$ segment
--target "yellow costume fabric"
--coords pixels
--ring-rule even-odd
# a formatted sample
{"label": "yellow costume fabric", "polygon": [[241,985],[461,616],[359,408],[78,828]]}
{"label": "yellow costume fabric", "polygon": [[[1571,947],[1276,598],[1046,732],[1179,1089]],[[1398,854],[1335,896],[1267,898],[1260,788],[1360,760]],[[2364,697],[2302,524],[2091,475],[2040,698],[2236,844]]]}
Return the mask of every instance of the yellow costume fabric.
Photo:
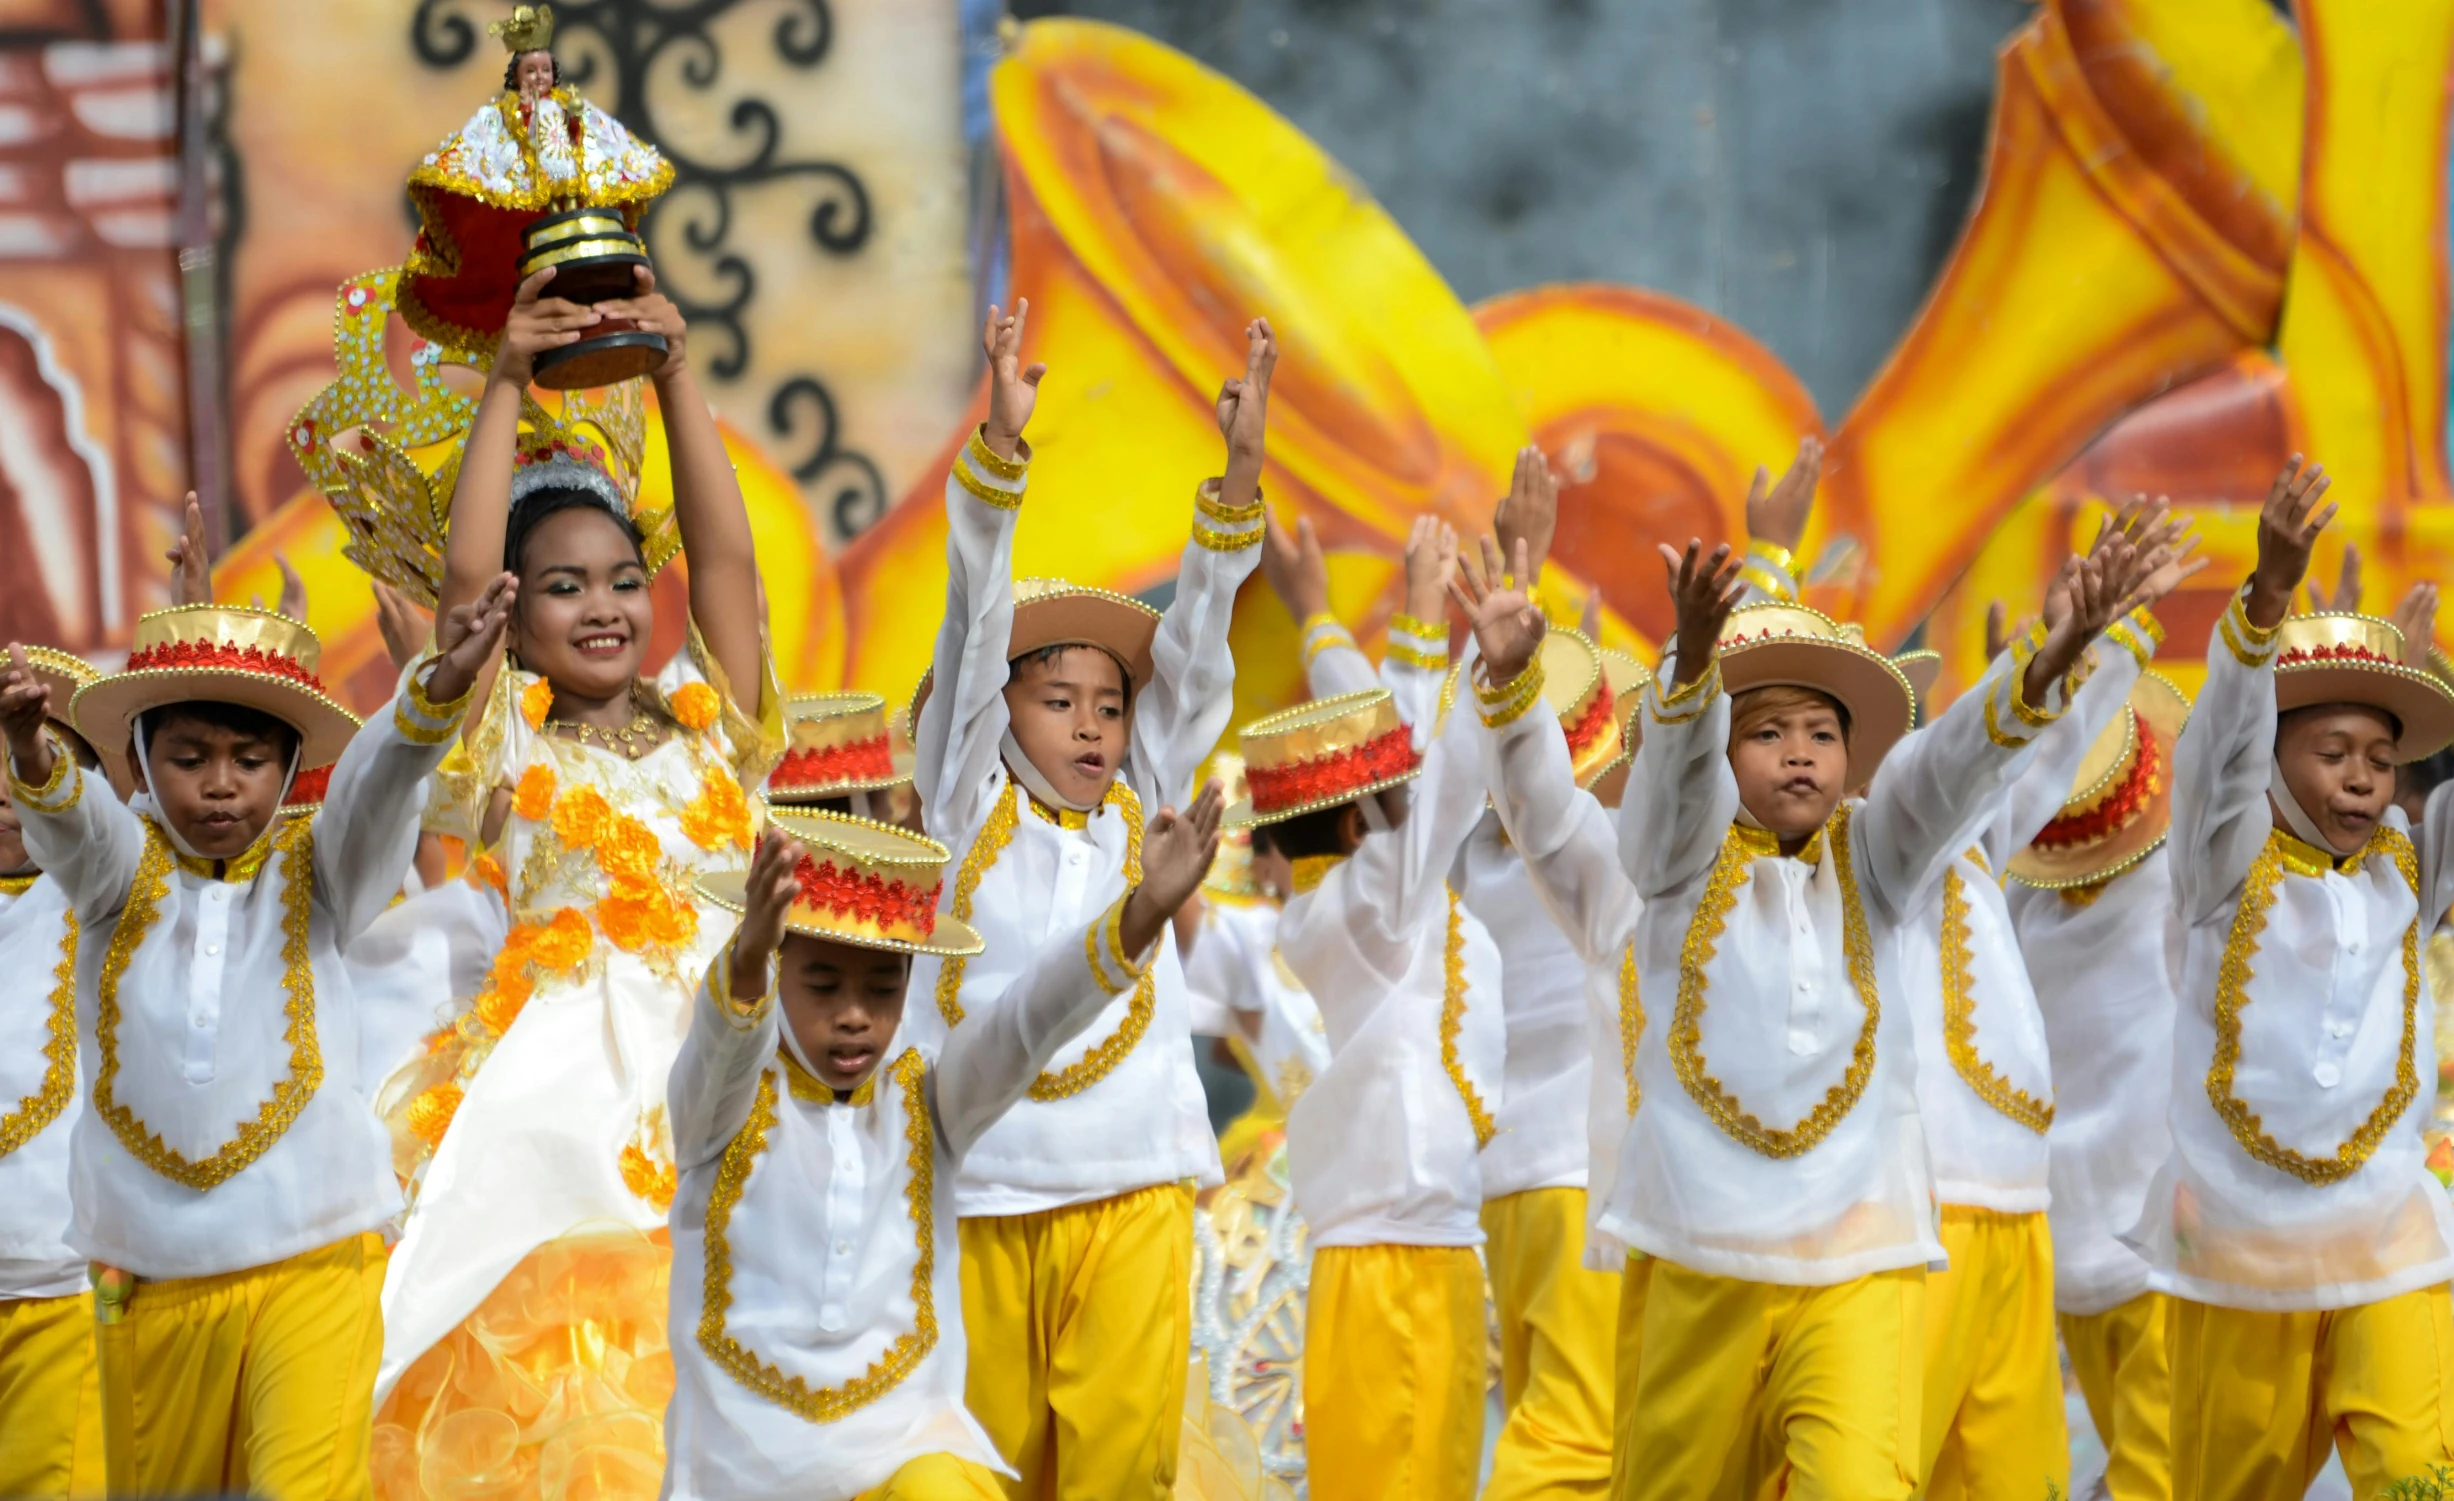
{"label": "yellow costume fabric", "polygon": [[901,1466],[883,1485],[862,1493],[855,1501],[999,1501],[1003,1494],[997,1474],[983,1467],[942,1453],[922,1456]]}
{"label": "yellow costume fabric", "polygon": [[1877,1273],[1834,1286],[1786,1286],[1710,1276],[1653,1258],[1632,1258],[1622,1287],[1616,1380],[1619,1393],[1611,1495],[1619,1501],[1680,1501],[1777,1495],[1798,1501],[1904,1501],[1915,1488],[1919,1439],[1925,1271],[1920,1267]]}
{"label": "yellow costume fabric", "polygon": [[2172,1397],[2168,1336],[2173,1304],[2163,1294],[2145,1293],[2098,1315],[2061,1315],[2059,1325],[2072,1369],[2107,1454],[2106,1485],[2114,1501],[2168,1501],[2173,1494],[2171,1437]]}
{"label": "yellow costume fabric", "polygon": [[52,1498],[101,1496],[104,1484],[103,1442],[93,1344],[94,1323],[90,1293],[51,1298],[0,1300],[0,1496]]}
{"label": "yellow costume fabric", "polygon": [[1997,1497],[2022,1501],[2069,1489],[2069,1443],[2056,1341],[2051,1244],[2044,1212],[2010,1213],[1946,1203],[1940,1209],[1940,1234],[1949,1269],[1927,1275],[1924,1299],[1924,1373],[1919,1470],[1929,1501],[1990,1501]]}
{"label": "yellow costume fabric", "polygon": [[270,1501],[329,1501],[370,1496],[369,1436],[383,1331],[379,1304],[387,1256],[381,1237],[368,1232],[258,1268],[210,1276],[138,1283],[119,1322],[96,1325],[110,1493],[117,1495],[246,1493]]}
{"label": "yellow costume fabric", "polygon": [[1320,1248],[1313,1256],[1306,1317],[1303,1384],[1308,1493],[1341,1501],[1472,1501],[1479,1478],[1488,1365],[1483,1270],[1472,1248],[1391,1245]]}
{"label": "yellow costume fabric", "polygon": [[1189,1356],[1193,1191],[1171,1183],[1030,1215],[968,1217],[958,1221],[968,1353],[967,1404],[1022,1481],[1003,1481],[1007,1494],[1036,1501],[1107,1501],[1111,1498],[1167,1497],[1175,1481]]}
{"label": "yellow costume fabric", "polygon": [[2176,1298],[2170,1330],[2174,1493],[2177,1497],[2248,1501],[2298,1501],[2323,1466],[2330,1442],[2340,1454],[2356,1501],[2371,1501],[2397,1479],[2428,1477],[2433,1466],[2454,1464],[2454,1305],[2444,1284],[2359,1307],[2325,1312],[2267,1312],[2222,1308]]}
{"label": "yellow costume fabric", "polygon": [[1511,1501],[1539,1497],[1603,1496],[1607,1491],[1611,1459],[1614,1362],[1621,1280],[1582,1266],[1587,1203],[1585,1190],[1565,1187],[1522,1191],[1485,1202],[1481,1218],[1488,1239],[1485,1254],[1500,1331],[1504,1419],[1482,1501]]}

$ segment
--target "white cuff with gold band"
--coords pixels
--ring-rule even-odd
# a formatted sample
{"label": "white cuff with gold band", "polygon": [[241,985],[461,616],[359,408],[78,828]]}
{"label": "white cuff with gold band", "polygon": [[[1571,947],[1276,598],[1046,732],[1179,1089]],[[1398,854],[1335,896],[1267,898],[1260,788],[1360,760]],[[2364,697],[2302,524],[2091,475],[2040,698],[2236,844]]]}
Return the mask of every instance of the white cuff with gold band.
{"label": "white cuff with gold band", "polygon": [[1158,950],[1155,943],[1138,958],[1125,953],[1121,932],[1124,908],[1132,893],[1128,891],[1116,899],[1085,931],[1084,948],[1087,965],[1099,986],[1113,996],[1132,990],[1147,971]]}
{"label": "white cuff with gold band", "polygon": [[1303,659],[1308,667],[1323,651],[1341,647],[1359,650],[1352,635],[1335,616],[1325,611],[1307,617],[1299,627]]}
{"label": "white cuff with gold band", "polygon": [[1240,506],[1228,506],[1219,499],[1223,481],[1215,477],[1204,481],[1197,489],[1192,537],[1197,544],[1210,551],[1235,552],[1259,544],[1265,532],[1265,502],[1256,488],[1254,500]]}
{"label": "white cuff with gold band", "polygon": [[2161,624],[2146,606],[2140,606],[2106,630],[2107,638],[2131,653],[2143,669],[2148,666],[2165,638]]}
{"label": "white cuff with gold band", "polygon": [[1445,673],[1449,663],[1447,630],[1445,624],[1401,612],[1392,616],[1389,623],[1386,656],[1389,661],[1432,673]]}
{"label": "white cuff with gold band", "polygon": [[1011,460],[1000,457],[986,444],[984,425],[974,428],[951,471],[954,479],[973,497],[994,508],[1011,511],[1021,507],[1027,486],[1028,444],[1017,439],[1017,456]]}
{"label": "white cuff with gold band", "polygon": [[473,685],[455,701],[438,703],[429,696],[426,685],[441,655],[431,652],[404,672],[403,690],[396,698],[394,725],[401,737],[414,744],[429,746],[446,744],[458,731],[466,715],[474,689]]}
{"label": "white cuff with gold band", "polygon": [[52,770],[42,785],[34,786],[22,781],[14,753],[0,753],[0,759],[7,762],[7,780],[11,801],[34,812],[48,814],[64,813],[74,808],[82,794],[82,772],[57,733],[46,726],[43,733],[51,751]]}
{"label": "white cuff with gold band", "polygon": [[2246,602],[2250,586],[2246,582],[2230,601],[2219,623],[2218,635],[2238,664],[2254,670],[2268,666],[2274,661],[2283,624],[2262,629],[2249,621],[2246,614]]}
{"label": "white cuff with gold band", "polygon": [[1795,603],[1800,598],[1794,572],[1794,556],[1791,550],[1760,540],[1750,540],[1739,570],[1740,578],[1776,602]]}

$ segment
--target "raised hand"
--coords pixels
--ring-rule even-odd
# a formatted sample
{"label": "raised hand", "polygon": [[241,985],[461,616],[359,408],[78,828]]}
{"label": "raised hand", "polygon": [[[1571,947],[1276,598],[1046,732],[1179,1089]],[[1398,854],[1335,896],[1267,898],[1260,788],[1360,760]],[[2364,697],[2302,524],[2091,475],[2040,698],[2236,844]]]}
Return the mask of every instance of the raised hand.
{"label": "raised hand", "polygon": [[1719,635],[1741,594],[1737,579],[1739,564],[1727,543],[1719,544],[1708,557],[1702,557],[1701,539],[1691,539],[1683,554],[1661,543],[1656,547],[1664,562],[1668,588],[1676,609],[1675,653],[1671,683],[1675,686],[1699,679],[1716,653]]}
{"label": "raised hand", "polygon": [[1988,603],[1983,625],[1986,660],[1991,661],[2007,648],[2010,638],[2006,608],[1999,599]]}
{"label": "raised hand", "polygon": [[1231,506],[1250,503],[1245,498],[1258,483],[1265,454],[1266,409],[1269,386],[1279,351],[1267,319],[1255,318],[1247,325],[1247,364],[1243,377],[1224,380],[1216,400],[1217,423],[1227,443],[1228,457],[1224,501]]}
{"label": "raised hand", "polygon": [[1199,886],[1215,859],[1224,804],[1222,785],[1215,779],[1206,782],[1184,812],[1164,807],[1149,822],[1142,845],[1143,880],[1127,897],[1120,923],[1119,938],[1127,953],[1137,955],[1147,950]]}
{"label": "raised hand", "polygon": [[502,330],[489,379],[522,388],[533,382],[535,358],[541,353],[576,342],[604,318],[598,309],[546,295],[556,271],[550,266],[531,275],[520,284]]}
{"label": "raised hand", "polygon": [[286,618],[304,624],[307,618],[308,600],[304,581],[284,554],[276,554],[275,561],[283,582],[279,598],[278,613]]}
{"label": "raised hand", "polygon": [[1045,364],[1022,365],[1021,352],[1028,312],[1028,300],[1019,300],[1010,316],[991,303],[982,340],[991,376],[990,407],[984,426],[984,441],[1000,458],[1013,459],[1035,404],[1038,387],[1046,372]]}
{"label": "raised hand", "polygon": [[2043,705],[2055,682],[2067,676],[2103,629],[2139,604],[2148,578],[2160,564],[2159,559],[2140,553],[2125,530],[2113,530],[2071,571],[2067,612],[2057,621],[2048,623],[2045,639],[2027,665],[2020,689],[2022,700],[2031,705]]}
{"label": "raised hand", "polygon": [[182,534],[166,552],[165,557],[171,567],[170,592],[173,606],[211,603],[212,598],[209,549],[205,539],[205,525],[197,494],[190,490],[184,500]]}
{"label": "raised hand", "polygon": [[2320,503],[2330,482],[2321,465],[2303,466],[2303,456],[2294,454],[2279,473],[2261,509],[2258,525],[2258,555],[2243,608],[2251,623],[2263,631],[2279,625],[2292,608],[2294,592],[2305,577],[2317,537],[2334,518],[2337,506]]}
{"label": "raised hand", "polygon": [[1461,557],[1457,576],[1449,588],[1473,630],[1492,684],[1511,682],[1525,670],[1547,633],[1547,620],[1530,600],[1529,547],[1522,537],[1514,545],[1513,576],[1504,575],[1499,545],[1488,536],[1477,539],[1482,561],[1479,568],[1471,555]]}
{"label": "raised hand", "polygon": [[1819,439],[1811,435],[1802,439],[1794,461],[1776,483],[1770,483],[1767,469],[1757,468],[1746,500],[1745,517],[1750,539],[1793,552],[1803,538],[1819,478],[1823,447]]}
{"label": "raised hand", "polygon": [[744,917],[732,941],[728,981],[735,1002],[753,1001],[766,993],[771,962],[784,939],[787,918],[798,890],[797,869],[806,852],[801,844],[772,829],[759,841],[746,882]]}
{"label": "raised hand", "polygon": [[430,671],[424,691],[436,703],[452,703],[469,692],[481,671],[496,661],[519,587],[516,576],[507,572],[498,576],[476,600],[445,612],[436,625],[437,662]]}
{"label": "raised hand", "polygon": [[2434,639],[2434,623],[2438,602],[2438,587],[2433,583],[2421,582],[2413,585],[2398,605],[2391,620],[2405,639],[2405,664],[2427,670]]}
{"label": "raised hand", "polygon": [[372,581],[377,610],[377,621],[387,654],[396,671],[405,668],[421,654],[432,630],[432,618],[386,582],[379,579]]}
{"label": "raised hand", "polygon": [[1299,517],[1292,531],[1273,515],[1266,514],[1261,568],[1267,583],[1299,624],[1329,610],[1327,566],[1318,538],[1308,518]]}
{"label": "raised hand", "polygon": [[[2161,496],[2137,510],[2125,530],[2143,562],[2145,576],[2133,591],[2132,609],[2152,606],[2209,565],[2210,560],[2197,554],[2201,540],[2194,530],[2195,522],[2189,515],[2170,512],[2169,502]],[[2357,567],[2355,563],[2352,583],[2357,598]]]}
{"label": "raised hand", "polygon": [[33,668],[21,645],[10,643],[6,660],[0,662],[0,736],[4,736],[18,776],[29,785],[42,785],[52,774],[51,742],[44,725],[51,714],[48,687]]}
{"label": "raised hand", "polygon": [[1601,639],[1602,603],[1601,590],[1596,586],[1588,589],[1580,611],[1579,630],[1589,639],[1599,643]]}
{"label": "raised hand", "polygon": [[1444,620],[1450,581],[1458,564],[1458,548],[1455,530],[1435,515],[1427,513],[1414,520],[1404,551],[1404,613],[1428,623]]}
{"label": "raised hand", "polygon": [[2305,586],[2311,611],[2319,613],[2332,612],[2357,613],[2360,607],[2362,574],[2362,558],[2357,544],[2346,542],[2340,563],[2336,587],[2331,597],[2319,588],[2313,580]]}
{"label": "raised hand", "polygon": [[629,297],[608,300],[594,305],[599,318],[629,320],[638,330],[659,335],[666,341],[666,357],[651,376],[660,386],[683,374],[688,369],[686,355],[687,323],[676,303],[656,290],[655,274],[649,267],[634,267],[636,289]]}
{"label": "raised hand", "polygon": [[1529,587],[1547,560],[1555,537],[1558,511],[1557,480],[1540,448],[1528,445],[1517,452],[1510,489],[1495,512],[1494,532],[1503,556],[1515,558],[1521,541],[1533,571],[1519,573]]}

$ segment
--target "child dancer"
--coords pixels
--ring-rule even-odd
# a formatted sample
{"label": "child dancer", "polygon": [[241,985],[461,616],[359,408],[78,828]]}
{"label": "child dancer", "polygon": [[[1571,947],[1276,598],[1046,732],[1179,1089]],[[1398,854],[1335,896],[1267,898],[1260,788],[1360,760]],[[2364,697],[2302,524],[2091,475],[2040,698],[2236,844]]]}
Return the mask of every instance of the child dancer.
{"label": "child dancer", "polygon": [[[1473,618],[1486,670],[1474,687],[1481,714],[1456,714],[1420,754],[1387,688],[1332,697],[1252,723],[1239,733],[1251,797],[1229,819],[1269,825],[1271,843],[1292,856],[1294,893],[1281,920],[1280,948],[1319,1002],[1330,1039],[1330,1065],[1291,1114],[1289,1164],[1313,1248],[1304,1372],[1308,1482],[1321,1496],[1471,1497],[1479,1466],[1485,1362],[1477,1155],[1491,1133],[1502,1045],[1497,1007],[1472,1004],[1461,908],[1446,876],[1481,807],[1484,786],[1475,741],[1482,723],[1519,735],[1542,686],[1533,662],[1542,620],[1521,592],[1491,590]],[[1521,542],[1515,558],[1521,576],[1529,563]]]}
{"label": "child dancer", "polygon": [[[344,947],[397,893],[412,856],[425,785],[466,706],[479,664],[498,647],[517,587],[503,577],[443,617],[436,656],[407,672],[391,713],[350,738],[354,721],[316,686],[317,642],[303,626],[262,612],[193,605],[143,617],[126,669],[80,689],[73,712],[86,737],[127,744],[143,796],[127,807],[101,792],[45,728],[50,691],[20,650],[0,676],[0,726],[8,738],[10,787],[29,851],[67,898],[94,962],[78,967],[79,1011],[91,1105],[72,1135],[72,1246],[97,1266],[100,1383],[110,1489],[114,1494],[244,1490],[279,1500],[367,1495],[371,1394],[380,1347],[381,1226],[399,1207],[383,1131],[366,1104]],[[328,762],[345,739],[327,805],[308,820],[277,817],[298,767]]]}
{"label": "child dancer", "polygon": [[[0,1112],[0,1496],[95,1497],[104,1489],[103,1454],[85,1259],[64,1242],[70,1225],[70,1135],[82,1109],[77,1083],[76,975],[81,933],[61,884],[44,879],[23,841],[18,814],[0,792],[0,967],[12,997],[0,1007],[0,1100],[15,1103]],[[39,646],[22,650],[48,695],[51,731],[86,771],[98,770],[98,759],[65,719],[75,691],[101,677],[90,665],[66,652]]]}
{"label": "child dancer", "polygon": [[[506,1472],[539,1475],[554,1430],[532,1418],[550,1405],[587,1404],[598,1453],[629,1449],[622,1462],[650,1473],[659,1464],[666,1213],[676,1182],[663,1092],[695,984],[722,936],[691,900],[696,877],[746,866],[753,834],[748,796],[783,747],[779,697],[765,658],[754,551],[744,503],[691,363],[684,324],[670,301],[652,291],[586,309],[552,297],[548,272],[525,282],[510,315],[462,458],[446,542],[445,609],[499,569],[523,580],[505,660],[486,663],[452,783],[464,796],[439,809],[436,825],[471,842],[471,876],[498,896],[508,931],[486,981],[422,1060],[438,1074],[409,1098],[396,1121],[417,1176],[414,1202],[386,1280],[381,1442],[401,1463],[378,1480],[388,1490],[471,1485]],[[674,538],[660,523],[644,545],[632,498],[585,430],[559,425],[524,395],[534,358],[606,317],[628,318],[665,337],[669,354],[655,376],[674,480],[673,521],[690,564],[688,649],[653,680],[640,676],[654,627],[649,580]],[[453,1441],[453,1433],[519,1431],[511,1456]]]}
{"label": "child dancer", "polygon": [[[1612,1493],[1636,1498],[1716,1495],[1732,1474],[1797,1495],[1904,1498],[1915,1489],[1924,1267],[1940,1260],[1913,1082],[1914,1061],[1894,964],[1895,932],[1984,803],[2010,782],[2034,733],[2062,712],[2065,675],[2156,566],[2120,535],[2079,567],[2071,609],[2030,657],[1998,660],[1976,690],[1909,742],[1910,689],[1893,665],[1811,610],[1772,603],[1734,612],[1730,552],[1662,549],[1678,614],[1676,653],[1647,693],[1644,734],[1620,816],[1621,858],[1644,901],[1637,946],[1642,990],[1670,1013],[1639,1042],[1640,1107],[1631,1121],[1603,1228],[1636,1250],[1622,1294],[1622,1405]],[[1864,800],[1842,800],[1843,789],[1873,782]]]}
{"label": "child dancer", "polygon": [[2174,999],[2166,952],[2172,905],[2166,834],[2170,825],[2173,752],[2189,704],[2161,675],[2143,671],[2083,759],[2054,818],[2007,864],[2009,911],[2038,1001],[2055,1081],[2053,1117],[2047,1138],[2054,1300],[2063,1345],[2107,1455],[2106,1487],[2120,1501],[2163,1501],[2171,1496],[2169,1367],[2165,1337],[2168,1299],[2148,1288],[2148,1265],[2118,1237],[2136,1223],[2149,1182],[2169,1151]]}
{"label": "child dancer", "polygon": [[[1202,485],[1173,603],[1163,618],[1125,596],[1011,575],[1012,535],[1028,480],[1023,434],[1044,367],[1020,364],[1026,307],[1006,318],[993,309],[986,340],[993,374],[989,414],[947,480],[949,598],[915,730],[924,825],[964,854],[943,907],[980,931],[988,947],[979,957],[919,960],[914,1042],[931,1048],[1005,990],[1039,947],[1095,916],[1140,877],[1145,810],[1180,797],[1225,726],[1234,673],[1225,638],[1235,592],[1258,555],[1265,401],[1276,350],[1266,323],[1250,324],[1245,377],[1225,382],[1217,408],[1228,451],[1224,479]],[[1219,1182],[1217,1150],[1194,1066],[1181,965],[1171,934],[1129,997],[1111,1005],[970,1151],[956,1181],[971,1369],[967,1399],[1029,1496],[1162,1497],[1173,1487],[1190,1341],[1191,1181]]]}
{"label": "child dancer", "polygon": [[748,875],[704,879],[701,895],[746,917],[705,976],[669,1092],[683,1177],[676,1203],[672,1328],[696,1333],[676,1346],[676,1390],[667,1415],[667,1496],[885,1501],[994,1501],[1005,1465],[964,1404],[965,1343],[952,1181],[963,1154],[1101,1008],[1137,985],[1172,914],[1196,886],[1215,848],[1220,797],[1213,784],[1183,816],[1162,808],[1147,830],[1141,881],[1086,924],[1043,944],[1005,994],[977,1006],[935,1052],[910,1043],[902,1026],[912,954],[977,954],[983,940],[934,908],[948,854],[942,846],[881,824],[823,813],[781,813]]}
{"label": "child dancer", "polygon": [[2316,539],[2333,515],[2322,471],[2295,458],[2280,474],[2259,515],[2257,565],[2209,642],[2206,680],[2175,752],[2173,892],[2181,931],[2170,1156],[2154,1180],[2132,1240],[2152,1265],[2150,1286],[2175,1298],[2171,1324],[2173,1489],[2180,1498],[2300,1496],[2335,1445],[2359,1498],[2454,1460],[2453,1213],[2424,1161],[2418,1063],[2431,1009],[2420,946],[2450,896],[2447,793],[2433,796],[2417,843],[2392,799],[2395,765],[2454,741],[2454,698],[2426,671],[2406,665],[2401,634],[2383,622],[2344,613],[2286,618]]}

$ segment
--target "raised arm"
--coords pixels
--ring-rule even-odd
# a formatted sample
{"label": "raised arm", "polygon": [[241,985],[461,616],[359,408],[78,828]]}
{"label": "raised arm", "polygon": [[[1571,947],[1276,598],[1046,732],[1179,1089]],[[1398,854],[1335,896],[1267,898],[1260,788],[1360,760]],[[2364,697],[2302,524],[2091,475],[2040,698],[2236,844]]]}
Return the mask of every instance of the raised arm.
{"label": "raised arm", "polygon": [[389,715],[379,715],[354,736],[335,765],[325,802],[314,816],[314,876],[316,892],[334,916],[336,942],[344,948],[382,913],[398,893],[415,855],[427,781],[452,746],[478,675],[500,660],[503,636],[517,591],[516,577],[503,572],[476,601],[449,609],[436,623],[436,655],[403,671]]}
{"label": "raised arm", "polygon": [[1217,782],[1203,786],[1184,814],[1163,807],[1149,822],[1143,845],[1143,880],[1083,930],[1064,930],[1046,944],[1002,995],[949,1033],[935,1073],[935,1105],[949,1150],[958,1158],[1028,1091],[1038,1074],[1112,999],[1140,984],[1167,923],[1198,886],[1216,853],[1223,800]]}
{"label": "raised arm", "polygon": [[2175,751],[2171,866],[2180,918],[2192,926],[2216,916],[2229,903],[2266,842],[2274,821],[2268,800],[2277,720],[2273,676],[2278,636],[2317,539],[2337,509],[2321,502],[2329,482],[2321,466],[2303,467],[2295,454],[2275,480],[2259,514],[2257,562],[2247,583],[2222,616],[2206,651],[2207,675]]}
{"label": "raised arm", "polygon": [[48,719],[65,716],[67,706],[51,706],[47,688],[18,645],[13,642],[0,662],[0,731],[7,743],[9,798],[20,818],[23,841],[36,866],[62,886],[79,918],[89,922],[118,908],[126,899],[144,843],[140,821],[98,778],[89,778],[49,728]]}
{"label": "raised arm", "polygon": [[1726,543],[1705,557],[1700,540],[1691,540],[1683,554],[1659,545],[1677,621],[1671,652],[1642,696],[1643,737],[1627,782],[1617,823],[1620,865],[1643,899],[1650,900],[1700,879],[1711,867],[1741,804],[1728,759],[1729,701],[1722,689],[1717,650],[1720,633],[1741,595],[1739,567]]}
{"label": "raised arm", "polygon": [[1236,593],[1258,563],[1265,522],[1260,480],[1265,454],[1267,392],[1278,352],[1267,320],[1255,319],[1247,326],[1248,362],[1242,378],[1224,381],[1215,406],[1227,452],[1224,477],[1197,490],[1192,535],[1180,561],[1176,592],[1153,640],[1153,678],[1134,698],[1130,751],[1144,803],[1163,803],[1187,797],[1194,773],[1225,731],[1232,712],[1234,663],[1227,639]]}
{"label": "raised arm", "polygon": [[1640,907],[1634,885],[1619,865],[1609,815],[1591,795],[1577,787],[1566,741],[1555,714],[1531,713],[1485,737],[1483,748],[1487,781],[1501,818],[1539,896],[1573,946],[1589,964],[1621,948],[1632,933]]}
{"label": "raised arm", "polygon": [[785,918],[797,890],[796,870],[805,850],[797,841],[771,834],[756,849],[745,888],[745,912],[733,939],[716,952],[693,1001],[687,1032],[667,1079],[667,1102],[678,1168],[687,1170],[717,1158],[745,1124],[753,1108],[758,1077],[778,1048],[777,957],[785,931]]}
{"label": "raised arm", "polygon": [[1022,364],[1020,355],[1029,308],[1025,300],[1009,316],[992,304],[982,340],[991,375],[990,414],[957,456],[946,482],[948,593],[931,664],[931,694],[915,724],[916,786],[927,826],[949,839],[964,839],[984,815],[989,782],[1008,721],[1004,697],[1012,622],[1012,540],[1026,488],[1029,450],[1022,437],[1046,366]]}
{"label": "raised arm", "polygon": [[1740,603],[1795,602],[1800,598],[1795,551],[1804,537],[1819,477],[1823,448],[1819,439],[1811,435],[1803,438],[1793,462],[1776,483],[1760,465],[1752,479],[1744,510],[1750,541],[1737,577],[1746,591]]}

